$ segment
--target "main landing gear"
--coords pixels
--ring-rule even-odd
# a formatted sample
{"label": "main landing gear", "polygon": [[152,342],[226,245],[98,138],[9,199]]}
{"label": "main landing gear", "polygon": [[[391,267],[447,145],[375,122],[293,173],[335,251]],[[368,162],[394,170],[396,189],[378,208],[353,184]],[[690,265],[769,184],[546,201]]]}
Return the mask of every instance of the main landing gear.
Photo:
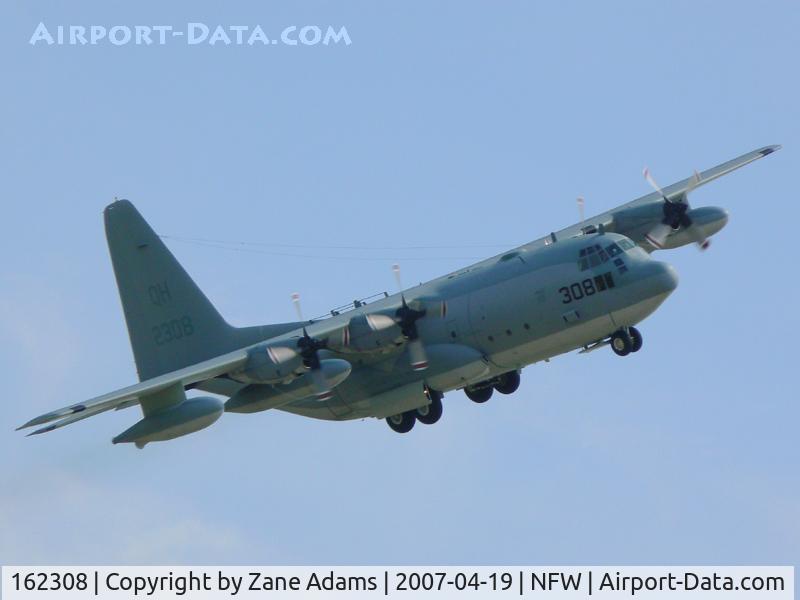
{"label": "main landing gear", "polygon": [[391,429],[398,433],[408,433],[414,426],[416,419],[414,415],[414,410],[388,417],[387,416],[386,420]]}
{"label": "main landing gear", "polygon": [[483,403],[487,401],[492,397],[494,389],[491,385],[482,384],[478,384],[478,386],[469,386],[463,389],[468,398],[474,402],[479,403]]}
{"label": "main landing gear", "polygon": [[441,418],[443,411],[443,407],[442,403],[443,393],[426,387],[426,393],[430,399],[430,403],[419,408],[386,418],[387,423],[392,430],[399,433],[407,433],[412,429],[417,421],[427,425],[435,424]]}
{"label": "main landing gear", "polygon": [[499,376],[494,384],[494,389],[501,393],[506,395],[514,393],[519,387],[521,379],[519,371],[510,371]]}
{"label": "main landing gear", "polygon": [[614,353],[620,356],[626,356],[633,352],[637,352],[642,348],[643,340],[641,333],[634,327],[630,327],[626,329],[621,329],[611,335],[610,344]]}
{"label": "main landing gear", "polygon": [[489,400],[492,396],[494,391],[504,394],[512,394],[517,390],[520,384],[520,372],[515,370],[507,372],[489,380],[464,388],[464,392],[471,401],[478,403],[483,403]]}
{"label": "main landing gear", "polygon": [[442,399],[443,395],[441,392],[429,389],[428,392],[431,402],[427,405],[416,409],[411,412],[415,413],[416,420],[427,425],[435,424],[441,418],[443,411]]}
{"label": "main landing gear", "polygon": [[[443,411],[442,400],[443,396],[441,392],[426,387],[425,392],[430,399],[430,403],[419,408],[385,418],[387,423],[392,430],[399,433],[407,433],[412,429],[417,421],[427,425],[434,424],[441,418]],[[477,403],[484,403],[490,399],[495,390],[502,394],[512,394],[520,387],[520,371],[513,370],[474,385],[464,388],[465,394],[473,401]]]}

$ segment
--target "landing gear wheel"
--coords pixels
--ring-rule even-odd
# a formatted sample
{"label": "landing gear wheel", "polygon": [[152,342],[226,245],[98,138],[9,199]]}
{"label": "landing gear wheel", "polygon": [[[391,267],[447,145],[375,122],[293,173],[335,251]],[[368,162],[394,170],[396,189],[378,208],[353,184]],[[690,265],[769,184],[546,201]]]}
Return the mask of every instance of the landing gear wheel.
{"label": "landing gear wheel", "polygon": [[632,342],[631,352],[638,352],[641,348],[643,344],[643,338],[639,330],[634,327],[629,327],[628,332],[631,338]]}
{"label": "landing gear wheel", "polygon": [[510,371],[499,376],[497,381],[494,385],[494,389],[503,394],[512,394],[517,390],[520,384],[520,373],[517,371]]}
{"label": "landing gear wheel", "polygon": [[407,433],[413,428],[416,421],[414,410],[388,417],[387,416],[386,420],[391,429],[398,433]]}
{"label": "landing gear wheel", "polygon": [[618,356],[627,356],[632,351],[633,343],[630,335],[625,330],[620,330],[612,335],[610,343],[612,349]]}
{"label": "landing gear wheel", "polygon": [[428,405],[416,409],[415,414],[416,420],[424,424],[429,425],[436,423],[441,417],[443,412],[442,397],[442,393],[434,390],[429,390],[429,394],[431,401]]}
{"label": "landing gear wheel", "polygon": [[493,394],[494,388],[489,386],[483,388],[473,389],[467,387],[464,391],[468,398],[474,402],[479,403],[483,403],[489,400]]}

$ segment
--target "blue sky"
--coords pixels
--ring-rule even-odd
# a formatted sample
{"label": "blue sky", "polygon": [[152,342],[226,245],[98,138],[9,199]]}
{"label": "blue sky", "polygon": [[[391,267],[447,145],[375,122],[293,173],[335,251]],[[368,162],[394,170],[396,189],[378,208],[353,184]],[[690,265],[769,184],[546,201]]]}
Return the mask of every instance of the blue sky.
{"label": "blue sky", "polygon": [[[184,3],[35,1],[3,4],[0,42],[3,84],[0,159],[4,231],[0,243],[0,358],[5,376],[0,422],[0,564],[63,563],[263,563],[800,564],[800,486],[794,339],[798,334],[796,253],[798,112],[797,49],[800,8],[796,2],[424,2]],[[645,350],[623,360],[608,352],[568,355],[525,369],[520,391],[479,406],[457,393],[447,394],[443,420],[400,437],[378,421],[323,423],[277,412],[225,416],[208,431],[143,450],[110,445],[110,439],[139,418],[133,409],[97,417],[52,434],[28,440],[12,429],[33,415],[133,383],[135,372],[102,230],[102,208],[116,196],[130,198],[160,234],[278,244],[402,247],[384,251],[305,251],[323,258],[281,256],[170,242],[171,248],[224,315],[236,325],[291,320],[290,292],[300,291],[308,315],[394,286],[389,266],[400,260],[406,284],[423,281],[495,252],[545,234],[576,221],[575,196],[584,195],[590,215],[648,192],[640,170],[647,164],[664,185],[754,148],[781,142],[784,150],[696,192],[692,204],[725,206],[732,218],[705,255],[689,247],[659,255],[680,271],[680,287],[643,326]],[[40,20],[49,24],[260,24],[270,35],[289,25],[347,26],[351,46],[30,46],[27,42]],[[408,246],[452,246],[421,251]]]}

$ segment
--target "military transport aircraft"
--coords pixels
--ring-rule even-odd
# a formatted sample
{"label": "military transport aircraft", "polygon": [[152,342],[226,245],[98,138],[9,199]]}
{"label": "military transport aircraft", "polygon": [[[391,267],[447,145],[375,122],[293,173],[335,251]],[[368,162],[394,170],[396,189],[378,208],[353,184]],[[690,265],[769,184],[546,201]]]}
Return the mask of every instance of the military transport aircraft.
{"label": "military transport aircraft", "polygon": [[[149,442],[169,440],[210,426],[225,412],[248,413],[276,409],[318,419],[345,420],[368,417],[384,419],[395,432],[406,433],[417,423],[434,424],[442,415],[442,394],[461,388],[473,402],[486,402],[495,391],[507,395],[518,389],[522,367],[574,350],[589,352],[607,345],[621,357],[640,350],[643,336],[634,326],[656,310],[678,284],[674,268],[651,258],[651,252],[694,243],[706,249],[709,238],[727,224],[727,211],[714,207],[689,208],[688,195],[692,190],[781,148],[769,145],[660,189],[646,169],[644,175],[656,191],[548,236],[412,288],[368,302],[358,301],[321,319],[239,328],[228,325],[129,201],[115,201],[104,210],[106,234],[140,383],[34,418],[19,429],[43,425],[28,435],[48,432],[105,411],[140,405],[144,418],[111,440],[143,447]],[[227,397],[227,402],[211,396],[186,397],[189,389]]]}

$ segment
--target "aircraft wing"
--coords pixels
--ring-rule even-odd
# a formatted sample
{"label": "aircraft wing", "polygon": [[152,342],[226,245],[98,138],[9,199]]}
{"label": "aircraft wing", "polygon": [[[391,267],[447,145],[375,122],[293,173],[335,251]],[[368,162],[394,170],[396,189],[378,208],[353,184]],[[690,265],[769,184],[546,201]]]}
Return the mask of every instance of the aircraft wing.
{"label": "aircraft wing", "polygon": [[[752,151],[699,173],[699,182],[692,176],[662,188],[664,193],[670,200],[678,199],[689,191],[719,178],[780,149],[781,145],[770,145]],[[662,202],[664,198],[657,192],[652,192],[633,200],[598,215],[586,219],[582,222],[567,227],[557,232],[559,237],[566,237],[580,234],[582,227],[588,224],[601,224],[610,225],[618,215],[652,204]],[[642,218],[642,224],[651,218],[645,214]],[[628,236],[628,231],[619,231]],[[538,242],[545,243],[544,237]]]}
{"label": "aircraft wing", "polygon": [[140,403],[144,399],[177,384],[186,386],[227,373],[244,365],[248,357],[247,349],[242,349],[147,380],[91,399],[83,403],[76,404],[38,416],[18,428],[18,430],[48,423],[52,423],[28,435],[33,435],[50,431],[112,409],[122,408]]}
{"label": "aircraft wing", "polygon": [[[699,182],[693,185],[694,189],[774,152],[780,149],[781,145],[771,145],[747,153],[721,164],[701,172]],[[675,199],[686,193],[690,186],[694,178],[690,177],[666,187],[663,190],[666,196],[671,200]],[[660,197],[658,193],[654,192],[631,202],[632,204],[651,199],[656,199]]]}

